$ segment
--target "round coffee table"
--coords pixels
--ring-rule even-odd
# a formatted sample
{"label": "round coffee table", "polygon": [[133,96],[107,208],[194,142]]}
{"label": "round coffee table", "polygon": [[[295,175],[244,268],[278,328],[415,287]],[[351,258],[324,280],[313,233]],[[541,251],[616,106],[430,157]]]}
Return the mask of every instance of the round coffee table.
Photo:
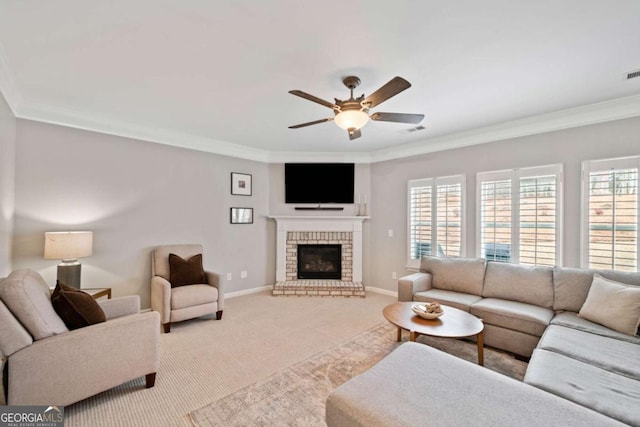
{"label": "round coffee table", "polygon": [[415,301],[411,302],[398,302],[388,306],[383,309],[383,315],[389,322],[398,327],[397,341],[401,341],[401,334],[403,329],[410,331],[410,341],[415,341],[418,335],[426,335],[434,337],[454,338],[477,337],[478,359],[478,364],[482,366],[484,362],[483,351],[483,334],[484,326],[481,320],[467,312],[449,306],[441,305],[444,311],[443,315],[438,318],[430,320],[421,318],[411,310],[411,306],[420,302]]}

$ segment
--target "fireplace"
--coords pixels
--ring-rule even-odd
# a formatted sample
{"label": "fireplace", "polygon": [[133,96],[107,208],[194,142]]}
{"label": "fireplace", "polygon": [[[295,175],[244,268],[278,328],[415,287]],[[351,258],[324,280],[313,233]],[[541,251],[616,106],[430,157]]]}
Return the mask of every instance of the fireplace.
{"label": "fireplace", "polygon": [[299,244],[297,247],[297,279],[331,279],[340,280],[342,276],[342,245],[338,244]]}

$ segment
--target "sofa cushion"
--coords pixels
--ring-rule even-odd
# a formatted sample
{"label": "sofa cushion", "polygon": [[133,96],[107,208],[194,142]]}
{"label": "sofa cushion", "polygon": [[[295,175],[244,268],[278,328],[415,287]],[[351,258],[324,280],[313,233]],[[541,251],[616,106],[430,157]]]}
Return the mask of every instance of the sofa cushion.
{"label": "sofa cushion", "polygon": [[171,306],[172,310],[175,310],[198,305],[216,302],[218,298],[218,291],[215,287],[205,284],[199,284],[197,285],[185,286],[172,289],[171,294]]}
{"label": "sofa cushion", "polygon": [[0,301],[0,325],[2,325],[2,333],[0,333],[0,355],[8,356],[25,347],[32,344],[33,340],[31,336],[23,326],[18,321],[2,301]]}
{"label": "sofa cushion", "polygon": [[482,296],[488,298],[498,298],[502,299],[522,302],[548,308],[552,308],[553,304],[553,292],[552,269],[548,267],[537,267],[497,262],[488,262],[483,291]]}
{"label": "sofa cushion", "polygon": [[51,302],[56,312],[70,330],[74,330],[94,324],[105,322],[106,318],[104,311],[91,295],[66,285],[58,281],[55,289],[51,296]]}
{"label": "sofa cushion", "polygon": [[51,336],[69,331],[61,318],[57,315],[51,303],[50,296],[50,290],[47,284],[37,272],[28,269],[14,270],[2,283],[0,287],[0,297],[6,305],[20,322],[29,332],[36,341]]}
{"label": "sofa cushion", "polygon": [[609,338],[571,328],[551,324],[546,330],[538,344],[538,348],[561,354],[599,367],[605,370],[640,380],[640,365],[638,361],[640,357],[640,344],[636,344]]}
{"label": "sofa cushion", "polygon": [[587,297],[590,288],[593,281],[593,275],[597,273],[606,279],[613,280],[631,285],[640,286],[640,273],[606,270],[589,270],[581,268],[557,267],[553,267],[553,285],[555,293],[553,303],[553,309],[557,311],[563,310],[570,311],[579,311]]}
{"label": "sofa cushion", "polygon": [[607,279],[616,281],[631,285],[640,286],[640,273],[622,272],[607,270],[593,270],[562,267],[554,267],[553,272],[554,294],[554,310],[558,311],[562,310],[578,312],[584,303],[592,283],[594,274],[598,274]]}
{"label": "sofa cushion", "polygon": [[481,300],[480,296],[457,292],[438,289],[432,289],[425,291],[416,293],[414,296],[414,301],[429,302],[438,302],[438,303],[454,307],[468,312],[471,305]]}
{"label": "sofa cushion", "polygon": [[620,425],[613,420],[595,412],[505,376],[421,344],[408,342],[403,344],[373,367],[336,388],[329,396],[326,403],[326,422],[329,427],[348,426],[456,426],[480,425],[497,427],[570,426],[597,426]]}
{"label": "sofa cushion", "polygon": [[482,292],[485,269],[485,259],[453,258],[443,258],[427,256],[423,256],[420,269],[425,272],[432,273],[432,287],[434,288],[471,294],[480,296]]}
{"label": "sofa cushion", "polygon": [[513,301],[505,300],[494,298],[485,298],[471,306],[470,313],[482,319],[485,323],[537,336],[541,336],[547,326],[553,317],[554,313],[552,310],[534,305]]}
{"label": "sofa cushion", "polygon": [[524,379],[525,383],[532,385],[594,410],[628,424],[636,426],[640,425],[640,412],[638,408],[638,400],[640,396],[638,381],[556,353],[536,348],[531,359]]}
{"label": "sofa cushion", "polygon": [[172,253],[169,254],[170,276],[169,282],[170,282],[172,288],[186,285],[201,284],[206,283],[206,278],[202,263],[202,254],[198,254],[186,259]]}
{"label": "sofa cushion", "polygon": [[640,287],[632,286],[605,279],[596,273],[585,302],[578,314],[579,316],[596,323],[601,324],[619,332],[631,335],[636,335],[640,322]]}
{"label": "sofa cushion", "polygon": [[594,323],[586,319],[578,317],[577,313],[569,312],[563,312],[557,314],[552,320],[550,324],[568,327],[603,336],[629,342],[640,344],[640,337],[620,333],[599,324]]}

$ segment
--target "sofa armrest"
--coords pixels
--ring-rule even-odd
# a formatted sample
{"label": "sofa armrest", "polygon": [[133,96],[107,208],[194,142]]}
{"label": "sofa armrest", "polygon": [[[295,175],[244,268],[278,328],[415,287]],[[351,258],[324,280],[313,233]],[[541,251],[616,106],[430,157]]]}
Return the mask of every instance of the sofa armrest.
{"label": "sofa armrest", "polygon": [[412,301],[415,293],[431,289],[432,274],[420,272],[398,278],[398,301]]}
{"label": "sofa armrest", "polygon": [[145,312],[119,318],[39,340],[10,356],[8,375],[8,405],[68,405],[136,378],[157,372],[159,365],[159,337],[160,333],[159,316],[157,312]]}
{"label": "sofa armrest", "polygon": [[106,319],[108,320],[137,313],[140,311],[140,297],[137,295],[133,295],[98,301],[98,303],[105,313]]}
{"label": "sofa armrest", "polygon": [[151,280],[151,309],[156,312],[160,313],[160,320],[162,324],[170,323],[170,317],[171,309],[170,305],[171,293],[171,285],[167,280],[160,276],[153,276]]}
{"label": "sofa armrest", "polygon": [[224,287],[219,278],[219,274],[213,272],[205,271],[206,276],[209,284],[217,288],[218,290],[218,298],[217,307],[218,311],[223,310],[224,306]]}

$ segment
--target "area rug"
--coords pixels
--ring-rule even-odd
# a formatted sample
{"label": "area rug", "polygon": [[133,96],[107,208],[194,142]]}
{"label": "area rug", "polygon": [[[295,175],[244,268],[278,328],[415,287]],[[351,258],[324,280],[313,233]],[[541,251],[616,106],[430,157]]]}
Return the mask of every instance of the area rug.
{"label": "area rug", "polygon": [[[253,384],[190,413],[190,418],[196,427],[214,426],[325,426],[325,401],[330,392],[343,383],[374,365],[399,345],[396,341],[396,328],[385,322],[349,340],[293,365],[263,380]],[[486,367],[522,381],[527,363],[515,359],[512,355],[486,347],[484,353]],[[418,341],[442,350],[477,364],[477,348],[475,343],[461,340],[434,338],[420,336]]]}

